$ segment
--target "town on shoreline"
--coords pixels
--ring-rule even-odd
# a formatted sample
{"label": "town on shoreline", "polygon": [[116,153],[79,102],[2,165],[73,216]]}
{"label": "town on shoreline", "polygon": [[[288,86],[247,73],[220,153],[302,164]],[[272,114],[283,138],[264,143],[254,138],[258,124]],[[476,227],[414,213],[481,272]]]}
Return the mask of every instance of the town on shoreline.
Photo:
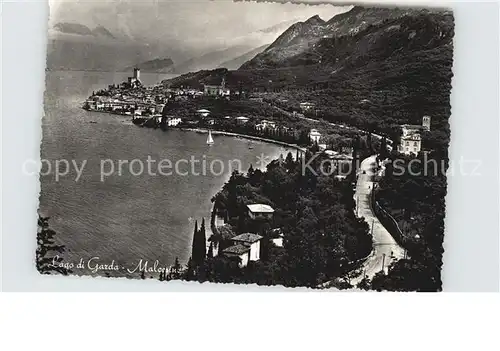
{"label": "town on shoreline", "polygon": [[[140,70],[136,68],[127,81],[93,93],[84,103],[83,109],[130,116],[135,125],[149,128],[174,129],[227,135],[269,142],[297,149],[295,160],[290,153],[286,159],[274,160],[259,178],[265,177],[274,172],[277,164],[286,168],[288,173],[297,172],[300,161],[321,155],[320,159],[314,162],[314,167],[318,167],[318,162],[328,160],[334,169],[336,191],[343,193],[346,209],[350,209],[352,217],[343,218],[342,222],[358,221],[362,227],[352,233],[365,248],[360,251],[359,244],[353,252],[327,265],[319,275],[304,279],[296,284],[319,288],[330,287],[345,288],[354,287],[367,288],[382,284],[383,279],[378,273],[386,274],[391,264],[407,256],[407,249],[400,248],[406,243],[399,228],[388,231],[382,222],[388,227],[394,218],[375,202],[375,178],[379,180],[384,176],[386,159],[391,151],[409,155],[417,155],[422,149],[420,133],[430,131],[430,116],[424,116],[422,125],[401,125],[402,134],[396,151],[392,149],[393,141],[386,137],[351,126],[322,121],[314,117],[317,113],[315,104],[307,101],[299,103],[299,110],[288,110],[266,99],[266,93],[247,93],[242,89],[234,93],[225,86],[225,78],[217,85],[204,85],[202,90],[189,87],[172,88],[166,81],[151,87],[144,87],[140,79]],[[255,170],[250,169],[246,175],[235,173],[224,187],[212,200],[214,204],[210,222],[211,236],[207,238],[204,218],[200,228],[195,224],[191,257],[185,267],[177,261],[167,272],[160,273],[159,280],[184,279],[228,282],[263,283],[253,272],[260,265],[261,255],[266,261],[283,263],[285,242],[293,231],[286,223],[294,220],[282,214],[290,210],[273,197],[280,191],[281,184],[275,184],[266,194],[253,191],[252,197],[268,199],[260,203],[252,203],[241,198],[250,196],[236,193],[229,194],[227,187],[238,178],[256,187]],[[381,240],[393,240],[394,244],[390,253],[377,250],[375,244]],[[360,216],[360,203],[368,204],[369,211]],[[359,164],[361,160],[367,161],[373,154],[377,155],[375,162]],[[237,198],[236,203],[228,207],[227,197]],[[282,280],[283,285],[294,285],[293,281]],[[372,223],[367,224],[364,217],[373,218]],[[261,274],[271,268],[260,267]],[[304,173],[295,177],[309,177]],[[367,171],[375,177],[366,177]],[[348,173],[341,172],[348,167]],[[368,193],[363,190],[368,185]]]}
{"label": "town on shoreline", "polygon": [[[143,127],[168,129],[175,128],[182,130],[221,134],[258,140],[293,148],[303,152],[312,144],[320,151],[327,151],[331,157],[346,160],[352,157],[352,140],[358,135],[368,134],[355,127],[327,122],[307,117],[316,111],[315,103],[301,102],[298,110],[288,111],[279,106],[265,100],[266,93],[248,93],[243,90],[233,91],[226,87],[224,78],[220,80],[220,85],[204,85],[203,89],[187,88],[170,88],[168,81],[152,86],[144,86],[140,79],[140,69],[135,68],[133,74],[127,81],[117,85],[109,85],[107,89],[96,91],[84,102],[83,108],[89,111],[96,111],[129,116],[134,124]],[[382,136],[372,133],[373,138],[382,139]],[[387,139],[388,144],[393,142]]]}

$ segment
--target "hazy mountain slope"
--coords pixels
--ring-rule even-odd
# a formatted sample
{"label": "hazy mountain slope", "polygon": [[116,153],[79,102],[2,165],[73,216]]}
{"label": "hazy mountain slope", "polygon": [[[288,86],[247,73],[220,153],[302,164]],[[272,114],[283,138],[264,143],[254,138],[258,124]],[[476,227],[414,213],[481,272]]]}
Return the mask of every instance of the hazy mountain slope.
{"label": "hazy mountain slope", "polygon": [[93,29],[78,23],[57,23],[51,28],[49,28],[47,50],[47,70],[87,70],[110,71],[120,70],[127,66],[150,59],[151,55],[149,46],[126,39],[118,38],[104,26],[98,26]]}
{"label": "hazy mountain slope", "polygon": [[97,36],[100,35],[110,38],[115,38],[115,37],[109,30],[102,26],[99,26],[92,30],[92,34]]}
{"label": "hazy mountain slope", "polygon": [[270,44],[266,44],[235,58],[225,62],[219,65],[219,68],[226,68],[230,70],[235,70],[237,69],[246,62],[250,60],[258,54],[264,51],[269,45]]}
{"label": "hazy mountain slope", "polygon": [[118,71],[137,62],[145,61],[148,57],[147,49],[143,46],[117,42],[117,43],[107,41],[93,40],[80,41],[69,39],[54,39],[48,41],[47,50],[47,70],[87,70],[110,71]]}
{"label": "hazy mountain slope", "polygon": [[74,23],[65,22],[61,23],[58,23],[53,26],[53,30],[61,34],[79,35],[86,36],[101,36],[109,38],[115,39],[115,37],[108,29],[103,26],[98,26],[92,30],[88,27],[79,23]]}
{"label": "hazy mountain slope", "polygon": [[54,29],[61,32],[62,33],[74,34],[85,35],[92,35],[92,31],[86,26],[78,23],[69,23],[63,22],[65,23],[58,23],[54,25]]}
{"label": "hazy mountain slope", "polygon": [[175,73],[184,73],[201,70],[217,68],[222,63],[228,60],[246,53],[254,49],[254,47],[246,45],[236,45],[238,46],[233,46],[226,49],[210,52],[199,57],[196,57],[188,60],[175,66]]}
{"label": "hazy mountain slope", "polygon": [[159,58],[151,60],[127,67],[123,71],[132,71],[136,67],[140,68],[143,72],[156,73],[169,73],[173,70],[174,66],[174,62],[169,58]]}

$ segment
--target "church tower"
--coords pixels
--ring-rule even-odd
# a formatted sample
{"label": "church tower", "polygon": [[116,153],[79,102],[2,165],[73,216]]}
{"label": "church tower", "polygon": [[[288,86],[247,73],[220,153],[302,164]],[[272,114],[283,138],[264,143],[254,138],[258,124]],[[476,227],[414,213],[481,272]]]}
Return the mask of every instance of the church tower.
{"label": "church tower", "polygon": [[134,67],[134,76],[133,76],[135,80],[140,81],[140,69],[136,67],[135,69]]}
{"label": "church tower", "polygon": [[430,131],[430,129],[431,117],[429,116],[424,116],[422,120],[422,125],[426,130]]}

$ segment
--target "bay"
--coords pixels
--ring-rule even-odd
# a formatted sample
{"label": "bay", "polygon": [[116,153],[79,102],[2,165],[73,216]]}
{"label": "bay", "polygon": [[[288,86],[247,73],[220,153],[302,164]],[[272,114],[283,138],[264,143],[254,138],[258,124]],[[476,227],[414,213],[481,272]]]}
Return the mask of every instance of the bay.
{"label": "bay", "polygon": [[[286,154],[289,150],[279,145],[214,134],[214,145],[208,147],[205,134],[175,130],[164,131],[137,127],[131,123],[130,117],[81,110],[82,103],[92,92],[126,80],[128,73],[84,72],[66,71],[61,72],[46,72],[45,115],[42,122],[43,136],[40,155],[44,161],[43,172],[51,165],[51,173],[41,176],[40,213],[50,217],[50,225],[57,233],[57,242],[66,246],[66,251],[63,255],[65,261],[77,263],[82,259],[85,263],[93,257],[99,257],[99,263],[109,264],[113,261],[120,267],[135,267],[140,259],[152,262],[159,259],[161,266],[172,265],[176,257],[185,264],[189,258],[195,220],[205,219],[209,236],[209,222],[212,205],[211,199],[221,188],[238,162],[229,163],[238,159],[244,172],[251,164],[257,168],[259,157],[266,156],[267,161]],[[59,160],[61,173],[65,171],[65,161],[81,166],[86,161],[81,177],[76,182],[77,172],[72,165],[67,174],[56,179],[53,165]],[[179,161],[180,174],[160,175],[157,166],[161,160],[169,160],[173,166]],[[146,85],[154,84],[170,76],[142,73],[141,78]],[[155,161],[151,168],[156,175],[149,174],[146,168],[142,174],[138,174],[140,162],[146,167],[148,158]],[[136,277],[138,273],[130,274],[124,269],[105,273],[114,276]],[[102,179],[101,162],[110,170],[111,164],[115,167],[115,173]],[[193,173],[186,161],[193,159],[198,161]],[[88,269],[74,270],[74,274],[93,274]],[[118,163],[122,160],[122,171],[118,174]],[[211,163],[216,174],[210,172]],[[97,275],[105,275],[101,270]]]}

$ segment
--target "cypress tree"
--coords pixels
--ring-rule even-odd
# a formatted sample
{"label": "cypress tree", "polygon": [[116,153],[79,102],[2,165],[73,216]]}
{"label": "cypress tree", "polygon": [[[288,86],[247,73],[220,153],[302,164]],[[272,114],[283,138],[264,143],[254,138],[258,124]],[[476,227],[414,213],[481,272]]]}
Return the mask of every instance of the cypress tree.
{"label": "cypress tree", "polygon": [[357,167],[358,163],[359,151],[359,142],[360,144],[359,136],[356,136],[355,140],[354,138],[352,144],[353,152],[352,157],[353,155],[351,167],[351,172],[350,176],[351,180],[355,180],[356,178]]}
{"label": "cypress tree", "polygon": [[198,228],[197,219],[195,222],[195,226],[194,231],[192,243],[192,253],[191,257],[196,261],[197,255],[198,240]]}
{"label": "cypress tree", "polygon": [[209,258],[209,259],[214,257],[213,252],[213,243],[211,242],[209,246],[208,252],[207,254],[207,258]]}
{"label": "cypress tree", "polygon": [[200,265],[205,261],[206,255],[206,236],[205,221],[203,217],[202,220],[201,228],[199,232],[199,261]]}
{"label": "cypress tree", "polygon": [[383,160],[387,157],[387,141],[385,137],[383,137],[381,142],[380,147],[379,153],[380,155],[380,159]]}
{"label": "cypress tree", "polygon": [[285,165],[286,169],[290,172],[294,169],[295,165],[293,158],[293,156],[291,152],[288,152],[287,156],[285,160]]}

